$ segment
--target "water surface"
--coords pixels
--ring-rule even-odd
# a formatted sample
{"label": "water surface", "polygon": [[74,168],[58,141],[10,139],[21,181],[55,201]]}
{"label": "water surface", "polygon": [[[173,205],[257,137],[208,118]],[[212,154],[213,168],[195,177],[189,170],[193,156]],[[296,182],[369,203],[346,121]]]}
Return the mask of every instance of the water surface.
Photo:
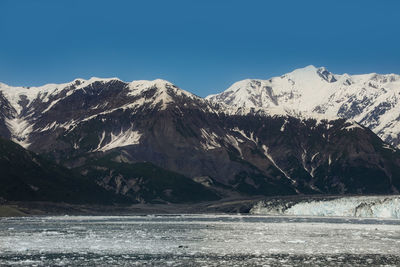
{"label": "water surface", "polygon": [[66,216],[44,217],[0,218],[0,265],[50,265],[111,266],[115,265],[200,266],[268,265],[275,266],[288,266],[387,265],[396,266],[400,265],[400,220],[337,218],[222,215],[169,215],[167,216]]}

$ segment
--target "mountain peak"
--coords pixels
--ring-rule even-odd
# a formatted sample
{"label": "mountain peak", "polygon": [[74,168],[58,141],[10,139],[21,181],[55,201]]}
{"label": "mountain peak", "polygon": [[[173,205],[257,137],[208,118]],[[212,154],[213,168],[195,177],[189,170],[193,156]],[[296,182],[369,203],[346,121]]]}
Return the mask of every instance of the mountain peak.
{"label": "mountain peak", "polygon": [[166,109],[169,104],[176,102],[177,98],[183,98],[181,97],[203,101],[201,98],[193,94],[178,87],[172,83],[166,80],[160,79],[153,80],[141,80],[133,81],[127,85],[130,91],[127,95],[139,97],[143,103],[151,102],[151,106],[154,107],[161,103],[161,109]]}
{"label": "mountain peak", "polygon": [[318,69],[318,68],[313,65],[309,65],[302,68],[295,69],[292,71],[286,74],[287,75],[303,75],[309,73],[316,73]]}
{"label": "mountain peak", "polygon": [[100,82],[105,83],[112,81],[121,81],[120,79],[116,77],[108,78],[91,77],[90,79],[86,81],[88,84],[96,82]]}
{"label": "mountain peak", "polygon": [[[308,65],[302,68],[297,69],[297,70],[310,71],[315,71],[320,68],[318,68],[313,65]],[[324,68],[323,66],[322,68]]]}
{"label": "mountain peak", "polygon": [[139,88],[144,88],[151,87],[164,88],[168,85],[173,85],[172,83],[166,80],[160,79],[157,79],[153,80],[135,80],[129,83],[129,87],[132,89]]}

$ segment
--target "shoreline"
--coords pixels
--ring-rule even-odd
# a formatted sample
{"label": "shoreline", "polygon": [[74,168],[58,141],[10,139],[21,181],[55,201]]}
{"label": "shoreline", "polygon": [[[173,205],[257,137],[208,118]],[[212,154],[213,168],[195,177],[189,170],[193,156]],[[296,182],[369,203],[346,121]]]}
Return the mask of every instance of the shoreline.
{"label": "shoreline", "polygon": [[121,216],[136,215],[163,214],[233,214],[248,214],[251,208],[260,201],[269,201],[273,200],[280,201],[293,201],[295,202],[305,200],[330,200],[338,198],[347,197],[378,196],[395,196],[393,195],[375,195],[312,195],[278,196],[269,197],[263,196],[256,196],[244,198],[229,198],[216,201],[210,201],[206,202],[177,204],[176,203],[162,204],[153,204],[149,203],[125,205],[108,205],[86,204],[77,204],[53,202],[25,201],[3,201],[0,204],[0,217],[43,216],[81,215]]}
{"label": "shoreline", "polygon": [[56,216],[69,215],[108,215],[113,216],[136,215],[161,214],[170,214],[189,213],[194,214],[217,213],[227,213],[231,214],[242,213],[248,213],[252,206],[259,201],[265,199],[260,197],[240,199],[194,203],[174,204],[176,203],[164,204],[152,204],[148,203],[142,204],[120,205],[107,205],[85,204],[56,203],[54,202],[32,202],[10,201],[0,204],[0,217],[41,216],[39,215],[47,216],[52,215]]}

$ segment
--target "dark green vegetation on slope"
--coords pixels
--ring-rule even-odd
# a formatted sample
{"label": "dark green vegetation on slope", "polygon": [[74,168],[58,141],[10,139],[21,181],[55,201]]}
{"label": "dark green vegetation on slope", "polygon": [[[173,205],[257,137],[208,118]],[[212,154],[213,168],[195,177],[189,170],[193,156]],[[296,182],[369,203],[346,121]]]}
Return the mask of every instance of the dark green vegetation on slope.
{"label": "dark green vegetation on slope", "polygon": [[122,203],[126,203],[127,199],[123,197],[107,191],[96,184],[91,180],[78,176],[66,168],[46,160],[32,152],[26,150],[20,146],[10,141],[0,138],[0,197],[7,200],[20,201],[48,201],[74,203],[97,203],[101,204]]}
{"label": "dark green vegetation on slope", "polygon": [[10,201],[48,201],[72,203],[104,204],[121,203],[154,202],[171,202],[175,203],[186,202],[194,202],[220,199],[216,193],[180,174],[165,170],[150,163],[139,163],[133,164],[114,162],[108,156],[92,162],[78,169],[83,175],[79,174],[76,170],[71,170],[54,163],[32,152],[28,151],[11,141],[0,139],[0,197]]}

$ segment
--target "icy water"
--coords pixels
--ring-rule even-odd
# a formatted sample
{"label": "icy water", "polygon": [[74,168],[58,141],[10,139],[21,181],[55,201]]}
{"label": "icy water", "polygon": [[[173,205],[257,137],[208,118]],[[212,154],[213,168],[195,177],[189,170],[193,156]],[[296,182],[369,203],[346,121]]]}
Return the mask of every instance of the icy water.
{"label": "icy water", "polygon": [[33,217],[23,218],[0,218],[0,266],[18,265],[39,266],[115,266],[149,265],[162,266],[339,266],[400,266],[400,220],[360,219],[301,217],[282,217],[227,215],[171,215],[166,216],[120,216],[116,217],[84,216]]}

